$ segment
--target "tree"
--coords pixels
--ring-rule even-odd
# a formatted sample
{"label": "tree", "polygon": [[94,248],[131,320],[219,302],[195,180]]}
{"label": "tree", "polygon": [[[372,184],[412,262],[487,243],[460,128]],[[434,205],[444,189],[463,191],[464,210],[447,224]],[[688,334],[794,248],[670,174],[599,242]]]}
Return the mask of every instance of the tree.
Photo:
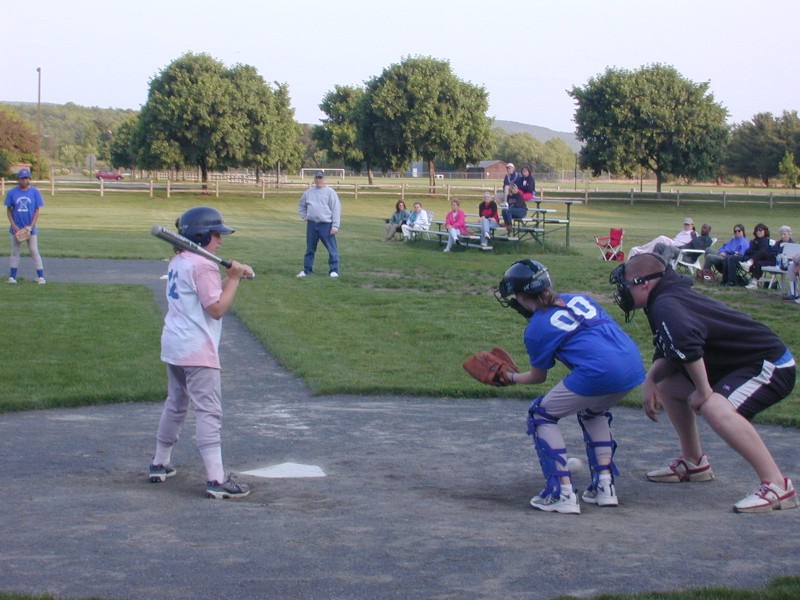
{"label": "tree", "polygon": [[10,166],[16,162],[23,162],[35,164],[38,148],[38,137],[32,127],[25,122],[12,110],[0,107],[0,176],[5,176],[9,171]]}
{"label": "tree", "polygon": [[122,122],[114,131],[109,146],[109,159],[112,166],[133,169],[136,165],[136,150],[134,146],[134,137],[138,121],[137,117],[133,116]]}
{"label": "tree", "polygon": [[771,113],[759,113],[753,117],[751,121],[743,122],[733,127],[727,150],[726,164],[731,174],[741,176],[747,181],[753,177],[758,177],[768,188],[771,179],[777,176],[779,163],[783,154],[786,150],[785,145],[781,142],[778,131],[778,122]]}
{"label": "tree", "polygon": [[793,152],[786,152],[779,165],[779,174],[782,181],[786,186],[796,190],[800,177],[800,168],[795,163],[795,158]]}
{"label": "tree", "polygon": [[325,95],[319,107],[326,116],[321,125],[315,127],[312,131],[312,138],[317,141],[318,147],[327,151],[329,156],[343,160],[345,166],[360,173],[365,161],[364,152],[359,144],[358,119],[359,104],[364,96],[363,88],[336,85],[334,90]]}
{"label": "tree", "polygon": [[147,100],[140,113],[135,138],[138,149],[137,164],[146,168],[175,167],[192,164],[200,169],[203,185],[207,184],[209,170],[224,169],[244,163],[249,141],[248,122],[237,100],[239,92],[234,84],[237,77],[220,62],[207,55],[187,53],[169,65],[151,81]]}
{"label": "tree", "polygon": [[673,67],[656,64],[633,72],[623,69],[608,68],[603,75],[593,78],[582,88],[574,87],[568,92],[577,102],[575,117],[577,138],[585,144],[580,153],[581,165],[598,174],[603,171],[618,172],[631,177],[640,166],[655,173],[659,193],[666,174],[691,178],[702,178],[714,175],[722,157],[728,134],[726,122],[727,112],[708,92],[708,83],[696,84],[682,77]]}
{"label": "tree", "polygon": [[452,72],[448,62],[426,57],[416,57],[388,67],[381,75],[370,80],[367,84],[359,130],[362,137],[362,150],[366,147],[374,151],[377,166],[387,169],[404,169],[416,158],[428,163],[431,190],[435,188],[435,163],[436,159],[464,168],[468,162],[477,162],[486,156],[491,146],[491,120],[486,115],[488,108],[488,95],[485,89],[459,80]]}
{"label": "tree", "polygon": [[246,119],[246,149],[242,165],[255,167],[259,170],[279,169],[279,165],[294,167],[298,165],[302,152],[299,140],[301,128],[294,118],[294,111],[290,105],[287,85],[275,82],[275,90],[263,80],[255,68],[247,65],[238,65],[229,71],[233,84],[238,93],[232,100],[236,106],[235,110]]}

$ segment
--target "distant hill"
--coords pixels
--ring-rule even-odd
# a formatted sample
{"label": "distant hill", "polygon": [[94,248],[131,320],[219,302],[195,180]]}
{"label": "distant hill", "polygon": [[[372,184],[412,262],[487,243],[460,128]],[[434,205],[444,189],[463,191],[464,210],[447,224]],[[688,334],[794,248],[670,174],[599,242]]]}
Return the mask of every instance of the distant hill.
{"label": "distant hill", "polygon": [[495,120],[494,127],[500,129],[509,134],[513,134],[525,132],[541,142],[545,142],[553,138],[557,138],[562,140],[575,152],[579,151],[581,147],[581,143],[577,141],[574,133],[568,132],[559,132],[543,127],[511,121]]}

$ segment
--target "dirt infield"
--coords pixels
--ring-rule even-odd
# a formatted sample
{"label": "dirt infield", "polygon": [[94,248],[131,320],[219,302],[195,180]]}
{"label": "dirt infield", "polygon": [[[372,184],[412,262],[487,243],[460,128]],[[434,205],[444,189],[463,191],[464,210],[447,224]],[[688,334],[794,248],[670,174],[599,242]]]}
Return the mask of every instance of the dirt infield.
{"label": "dirt infield", "polygon": [[[622,474],[617,482],[621,505],[611,510],[584,505],[580,516],[542,514],[529,508],[528,499],[543,487],[532,444],[525,432],[526,403],[512,400],[329,396],[317,397],[273,360],[234,317],[226,317],[222,345],[225,416],[223,443],[226,467],[238,472],[289,462],[320,466],[326,477],[273,479],[240,476],[254,487],[253,495],[239,502],[204,499],[204,468],[193,443],[193,416],[172,457],[179,473],[162,485],[149,484],[145,472],[152,453],[160,405],[127,404],[0,415],[3,481],[0,491],[0,589],[73,597],[195,599],[200,597],[273,598],[551,598],[562,593],[585,597],[604,592],[663,591],[705,586],[759,587],[775,576],[799,574],[800,509],[763,515],[736,515],[729,507],[757,483],[746,464],[701,423],[701,432],[718,477],[713,483],[672,485],[647,483],[644,472],[675,454],[674,436],[668,423],[651,424],[639,410],[616,409],[613,427],[620,446],[616,458]],[[47,281],[121,282],[146,284],[162,296],[164,262],[49,260]],[[788,475],[799,481],[797,430],[763,426],[758,428]],[[578,424],[568,420],[564,427],[571,449],[582,446]],[[579,487],[588,483],[585,471],[575,478]]]}

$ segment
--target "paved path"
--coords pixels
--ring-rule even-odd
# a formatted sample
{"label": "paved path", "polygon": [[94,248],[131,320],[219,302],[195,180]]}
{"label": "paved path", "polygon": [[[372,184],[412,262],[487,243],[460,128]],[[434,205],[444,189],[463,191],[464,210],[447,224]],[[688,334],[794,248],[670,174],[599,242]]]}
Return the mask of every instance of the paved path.
{"label": "paved path", "polygon": [[[584,505],[582,516],[544,514],[528,508],[528,499],[542,487],[533,447],[525,432],[526,403],[518,401],[388,397],[312,396],[302,382],[283,370],[234,318],[226,317],[222,350],[225,405],[224,448],[227,467],[241,471],[287,462],[320,465],[327,477],[308,479],[262,479],[242,476],[256,491],[241,502],[204,499],[204,469],[193,443],[192,417],[173,456],[179,473],[162,485],[148,484],[144,471],[152,455],[158,405],[128,404],[0,415],[0,541],[0,589],[72,597],[194,599],[202,597],[269,598],[543,598],[567,593],[584,597],[604,592],[662,591],[705,586],[759,587],[775,576],[797,575],[800,552],[800,509],[764,515],[735,515],[729,506],[756,483],[746,465],[701,423],[702,434],[719,478],[712,483],[672,485],[647,483],[643,472],[673,455],[675,448],[669,424],[651,424],[638,409],[615,410],[621,506],[611,510]],[[48,281],[139,282],[162,294],[164,262],[47,260]],[[796,429],[758,427],[781,464],[796,481],[800,479]],[[568,444],[580,448],[579,426],[567,420]],[[587,474],[580,473],[575,483],[586,485]]]}

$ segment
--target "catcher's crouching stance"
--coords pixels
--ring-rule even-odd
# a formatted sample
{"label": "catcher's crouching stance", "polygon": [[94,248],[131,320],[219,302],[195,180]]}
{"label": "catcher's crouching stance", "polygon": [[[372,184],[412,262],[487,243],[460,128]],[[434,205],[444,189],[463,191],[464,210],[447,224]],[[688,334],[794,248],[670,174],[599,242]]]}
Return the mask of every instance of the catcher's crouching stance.
{"label": "catcher's crouching stance", "polygon": [[553,290],[547,268],[538,262],[527,259],[514,263],[505,273],[495,296],[503,306],[513,308],[529,321],[524,333],[524,341],[530,360],[530,370],[518,373],[508,370],[504,377],[513,384],[534,384],[544,382],[557,359],[572,371],[546,394],[533,400],[528,413],[528,434],[532,435],[546,484],[545,489],[530,501],[532,507],[543,511],[580,514],[580,505],[572,484],[572,475],[567,466],[567,451],[558,423],[561,418],[575,414],[582,429],[592,480],[581,496],[585,502],[601,506],[617,506],[614,478],[618,473],[612,459],[616,445],[610,431],[611,409],[646,377],[637,345],[594,300],[584,294],[558,294]]}

